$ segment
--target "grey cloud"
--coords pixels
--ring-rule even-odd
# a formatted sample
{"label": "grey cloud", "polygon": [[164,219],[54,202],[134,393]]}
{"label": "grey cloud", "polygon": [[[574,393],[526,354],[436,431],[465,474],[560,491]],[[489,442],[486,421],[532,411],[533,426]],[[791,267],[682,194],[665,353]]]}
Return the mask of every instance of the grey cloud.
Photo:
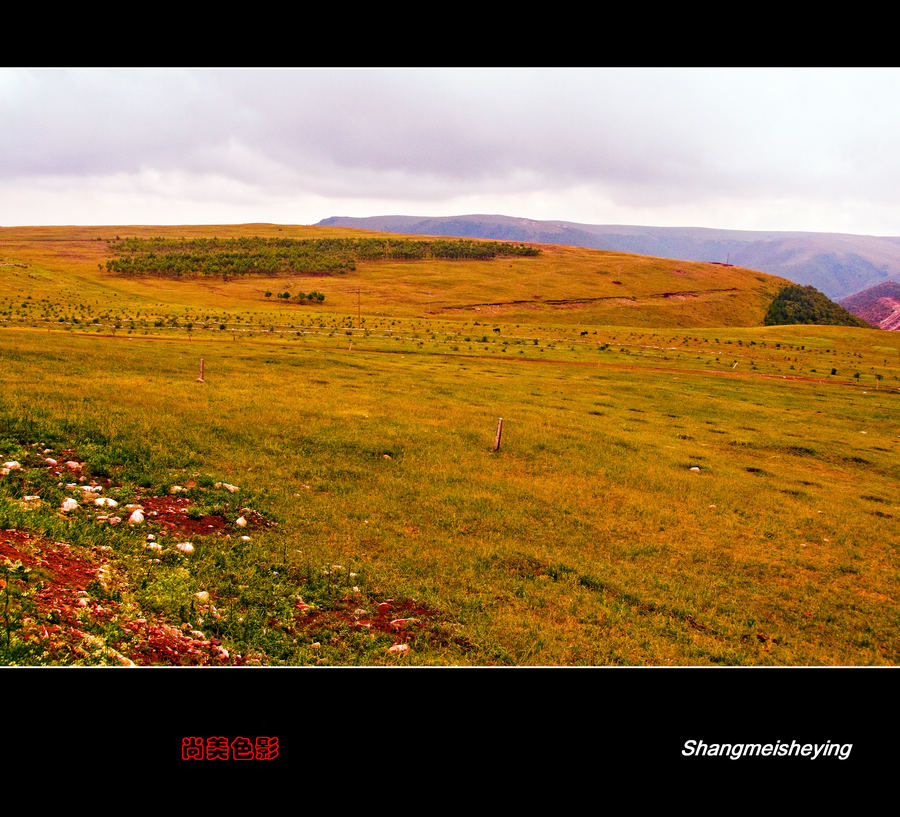
{"label": "grey cloud", "polygon": [[738,70],[468,70],[152,70],[0,71],[0,178],[23,180],[30,176],[135,174],[145,170],[228,179],[277,196],[299,191],[318,195],[430,199],[475,193],[562,190],[576,185],[601,190],[613,200],[634,205],[670,204],[680,198],[701,201],[723,196],[745,197],[817,195],[892,198],[900,180],[900,166],[891,141],[899,123],[892,103],[898,88],[898,71],[857,72]]}

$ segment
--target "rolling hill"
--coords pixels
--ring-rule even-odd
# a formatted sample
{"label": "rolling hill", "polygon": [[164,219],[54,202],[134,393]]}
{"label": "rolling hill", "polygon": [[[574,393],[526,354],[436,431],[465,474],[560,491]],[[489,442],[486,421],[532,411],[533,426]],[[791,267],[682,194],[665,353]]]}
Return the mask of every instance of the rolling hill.
{"label": "rolling hill", "polygon": [[[493,257],[412,257],[414,245],[438,243],[348,228],[277,225],[57,228],[0,228],[0,260],[12,265],[0,286],[0,293],[24,320],[45,315],[48,302],[65,301],[67,314],[92,300],[115,298],[121,317],[141,314],[143,320],[162,320],[172,303],[248,309],[278,321],[290,319],[283,299],[265,295],[307,292],[312,284],[323,295],[322,310],[338,314],[355,314],[360,310],[398,317],[426,316],[458,321],[489,319],[504,323],[668,327],[761,326],[774,299],[791,281],[738,266],[712,262],[693,262],[570,246],[539,244],[537,252]],[[252,235],[256,253],[262,245],[286,244],[296,251],[322,241],[336,253],[360,242],[404,246],[404,256],[321,259],[321,269],[307,265],[262,267],[262,256],[257,257],[253,274],[237,274],[234,256]],[[213,252],[219,265],[229,258],[229,271],[205,272]],[[492,242],[477,239],[471,246],[492,246]],[[167,259],[159,269],[146,266]],[[68,271],[61,284],[58,268]]]}
{"label": "rolling hill", "polygon": [[842,300],[839,304],[853,314],[861,318],[870,324],[886,330],[900,330],[900,282],[890,281],[866,289]]}
{"label": "rolling hill", "polygon": [[384,216],[367,218],[332,217],[319,222],[319,226],[341,226],[412,234],[475,237],[568,245],[686,260],[725,262],[783,277],[802,285],[812,285],[835,301],[900,274],[900,237],[880,237],[830,233],[742,231],[687,227],[677,228],[643,226],[582,224],[562,221],[540,221],[496,215],[462,215],[447,217]]}

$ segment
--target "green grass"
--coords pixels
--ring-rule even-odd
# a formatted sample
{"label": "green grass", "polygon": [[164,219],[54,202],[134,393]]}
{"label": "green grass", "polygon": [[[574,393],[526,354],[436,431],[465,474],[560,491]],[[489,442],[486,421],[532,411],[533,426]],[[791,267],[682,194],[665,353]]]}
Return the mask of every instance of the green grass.
{"label": "green grass", "polygon": [[[872,330],[821,326],[642,327],[556,321],[557,311],[532,312],[530,323],[475,316],[423,317],[388,299],[363,312],[365,332],[357,329],[356,309],[315,312],[301,328],[265,325],[279,310],[243,310],[239,304],[215,308],[242,332],[154,325],[130,332],[57,325],[29,312],[0,328],[4,388],[0,397],[0,457],[25,457],[32,442],[73,446],[95,468],[119,480],[123,496],[140,484],[159,490],[194,479],[191,501],[204,512],[234,498],[211,486],[222,481],[241,486],[240,501],[279,523],[249,539],[198,541],[196,554],[149,565],[141,533],[58,519],[52,502],[42,511],[23,510],[17,500],[40,489],[56,502],[58,487],[0,477],[0,526],[27,527],[83,545],[106,544],[129,575],[136,605],[160,619],[197,623],[190,598],[204,589],[218,600],[217,632],[228,648],[272,664],[573,665],[860,665],[897,663],[896,592],[900,510],[897,413],[900,337]],[[408,600],[424,612],[402,658],[388,652],[394,636],[357,627],[334,611],[354,606],[371,611],[385,599]],[[141,301],[140,282],[112,283],[84,272],[82,299]],[[168,316],[203,312],[195,289],[170,286]],[[39,281],[65,281],[48,254]],[[319,610],[313,625],[296,610],[296,596]],[[501,450],[491,451],[499,417],[504,420]],[[205,383],[197,383],[200,357],[205,360]],[[28,287],[21,276],[4,286]]]}

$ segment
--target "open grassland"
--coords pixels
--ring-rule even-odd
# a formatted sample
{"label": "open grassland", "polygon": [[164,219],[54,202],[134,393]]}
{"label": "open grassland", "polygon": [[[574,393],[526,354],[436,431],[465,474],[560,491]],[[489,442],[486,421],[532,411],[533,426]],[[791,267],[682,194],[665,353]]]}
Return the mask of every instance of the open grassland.
{"label": "open grassland", "polygon": [[[458,305],[516,300],[525,273],[492,287],[489,278],[507,265],[545,264],[541,297],[601,298],[603,275],[576,284],[560,270],[569,248],[542,248],[541,257],[453,263],[453,281],[439,264],[416,274],[411,264],[362,265],[343,278],[315,280],[328,297],[323,308],[266,304],[257,281],[228,281],[217,296],[201,282],[113,279],[102,270],[104,228],[84,228],[84,244],[49,241],[63,228],[46,228],[44,242],[7,235],[0,261],[28,264],[0,268],[0,291],[8,307],[0,328],[0,459],[21,465],[0,478],[0,527],[32,573],[5,574],[10,613],[0,625],[0,650],[17,663],[90,663],[137,655],[132,620],[169,625],[221,647],[229,662],[270,664],[579,665],[884,665],[899,659],[897,546],[900,542],[900,335],[850,327],[710,325],[694,299],[657,298],[683,310],[670,327],[649,319],[604,322],[574,308],[478,311],[428,309],[430,292]],[[48,582],[53,543],[65,543],[101,576],[86,588],[75,626],[96,650],[43,635],[66,618],[41,608],[36,590]],[[613,273],[633,295],[669,291],[680,262],[641,259]],[[223,527],[168,530],[148,512],[172,496],[185,501],[187,518]],[[145,508],[145,522],[110,524],[95,495]],[[48,470],[47,457],[64,463],[64,455],[82,466],[65,476]],[[492,451],[499,417],[504,421],[500,451]],[[697,290],[718,283],[706,274],[691,284]],[[13,540],[10,531],[29,531],[30,541]],[[74,511],[59,510],[66,497],[78,502]]]}

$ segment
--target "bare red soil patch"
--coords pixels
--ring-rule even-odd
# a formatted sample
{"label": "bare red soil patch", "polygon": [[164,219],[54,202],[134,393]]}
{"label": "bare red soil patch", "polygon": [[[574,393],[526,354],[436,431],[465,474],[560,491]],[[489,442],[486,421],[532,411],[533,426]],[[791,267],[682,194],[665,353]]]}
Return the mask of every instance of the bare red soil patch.
{"label": "bare red soil patch", "polygon": [[[160,525],[164,532],[176,533],[183,536],[218,535],[223,536],[242,529],[220,514],[192,515],[189,511],[197,502],[184,497],[170,496],[157,496],[137,499],[134,503],[142,508],[146,521]],[[245,507],[240,513],[246,523],[242,530],[250,530],[268,527],[271,523],[258,513]]]}
{"label": "bare red soil patch", "polygon": [[340,605],[327,610],[319,609],[308,609],[302,601],[298,601],[297,606],[304,614],[295,619],[298,625],[308,630],[323,630],[349,626],[355,629],[372,630],[392,634],[395,644],[406,643],[436,615],[434,611],[410,599],[390,599],[380,602],[347,596],[341,600]]}

